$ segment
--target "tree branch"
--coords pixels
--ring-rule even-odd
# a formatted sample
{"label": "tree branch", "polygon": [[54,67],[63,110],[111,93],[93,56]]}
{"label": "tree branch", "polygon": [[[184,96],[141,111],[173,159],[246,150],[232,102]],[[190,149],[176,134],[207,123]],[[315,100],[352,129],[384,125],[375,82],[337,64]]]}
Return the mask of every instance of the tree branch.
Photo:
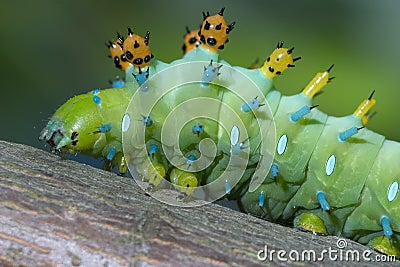
{"label": "tree branch", "polygon": [[[194,208],[183,208],[165,205],[148,196],[138,187],[133,179],[123,177],[72,161],[63,159],[50,153],[24,145],[0,141],[0,262],[7,266],[149,266],[262,266],[266,263],[257,259],[257,253],[267,245],[269,252],[282,249],[287,251],[286,259],[290,250],[314,250],[318,253],[325,249],[336,249],[337,237],[328,237],[316,236],[278,225],[213,204]],[[348,245],[346,250],[357,250],[361,255],[367,248],[347,239]],[[352,262],[330,261],[327,254],[322,264],[338,266],[354,264]],[[279,261],[275,252],[272,265],[288,265],[288,262]],[[308,261],[307,264],[319,266],[321,262]],[[375,266],[373,262],[363,262],[365,266]]]}

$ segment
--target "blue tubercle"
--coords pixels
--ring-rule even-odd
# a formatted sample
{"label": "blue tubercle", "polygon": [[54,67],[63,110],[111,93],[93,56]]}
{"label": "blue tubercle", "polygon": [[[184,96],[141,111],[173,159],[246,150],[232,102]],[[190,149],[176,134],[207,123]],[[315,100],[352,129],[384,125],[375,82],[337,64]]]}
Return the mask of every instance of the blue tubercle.
{"label": "blue tubercle", "polygon": [[311,107],[306,105],[307,106],[304,106],[297,111],[291,114],[290,116],[290,120],[293,122],[297,122],[303,117],[311,112],[312,108],[316,107],[315,106]]}
{"label": "blue tubercle", "polygon": [[112,124],[111,123],[107,123],[105,124],[104,124],[98,127],[98,131],[96,132],[101,133],[105,133],[110,131],[112,127]]}
{"label": "blue tubercle", "polygon": [[197,158],[193,155],[191,155],[188,157],[187,164],[189,167],[190,167],[196,159]]}
{"label": "blue tubercle", "polygon": [[142,120],[144,124],[146,127],[150,127],[153,123],[152,118],[151,120],[150,116],[143,116],[143,120]]}
{"label": "blue tubercle", "polygon": [[198,123],[196,123],[196,125],[192,127],[192,133],[193,133],[198,135],[204,132],[204,126]]}
{"label": "blue tubercle", "polygon": [[227,196],[229,193],[230,195],[231,189],[231,187],[228,181],[229,180],[225,180],[225,188]]}
{"label": "blue tubercle", "polygon": [[110,149],[106,157],[107,160],[111,161],[114,157],[116,153],[116,149],[114,147]]}
{"label": "blue tubercle", "polygon": [[94,89],[92,93],[94,94],[92,95],[96,95],[100,93],[100,89],[96,89],[95,90]]}
{"label": "blue tubercle", "polygon": [[245,148],[244,143],[245,142],[242,142],[237,144],[232,146],[231,150],[232,154],[237,155],[239,154],[241,150]]}
{"label": "blue tubercle", "polygon": [[271,165],[271,167],[270,171],[272,176],[275,178],[278,176],[279,172],[279,170],[278,172],[279,168],[278,164],[274,163]]}
{"label": "blue tubercle", "polygon": [[139,72],[137,74],[133,73],[132,74],[138,83],[140,85],[141,85],[148,79],[149,75],[149,66],[146,71],[142,71],[140,67],[139,68]]}
{"label": "blue tubercle", "polygon": [[100,105],[101,103],[101,98],[99,96],[95,95],[94,97],[93,95],[93,100],[95,104]]}
{"label": "blue tubercle", "polygon": [[262,191],[259,193],[258,200],[258,204],[260,207],[264,206],[265,200],[265,195],[264,191]]}
{"label": "blue tubercle", "polygon": [[213,81],[216,77],[220,75],[219,70],[222,66],[222,65],[215,67],[212,65],[213,61],[212,59],[210,63],[207,67],[204,67],[204,71],[201,79],[203,87],[204,86],[206,86]]}
{"label": "blue tubercle", "polygon": [[265,105],[260,103],[257,98],[256,96],[255,98],[248,102],[241,105],[241,110],[246,113],[251,111],[252,110],[257,110],[259,107]]}
{"label": "blue tubercle", "polygon": [[343,132],[339,133],[338,137],[340,141],[344,142],[350,138],[352,136],[358,133],[358,131],[362,129],[364,127],[359,128],[355,127],[352,127]]}
{"label": "blue tubercle", "polygon": [[156,153],[158,149],[158,146],[156,144],[152,144],[150,145],[149,154],[150,156],[154,156]]}
{"label": "blue tubercle", "polygon": [[388,217],[384,216],[382,216],[381,221],[382,226],[384,233],[385,236],[389,238],[392,236],[393,232],[390,225],[390,221]]}
{"label": "blue tubercle", "polygon": [[330,206],[326,199],[325,193],[321,191],[318,191],[317,194],[317,198],[320,204],[321,208],[325,211],[326,211],[330,210]]}
{"label": "blue tubercle", "polygon": [[117,75],[115,80],[111,82],[111,86],[114,88],[124,88],[125,86],[125,81],[119,78],[121,77],[118,76]]}

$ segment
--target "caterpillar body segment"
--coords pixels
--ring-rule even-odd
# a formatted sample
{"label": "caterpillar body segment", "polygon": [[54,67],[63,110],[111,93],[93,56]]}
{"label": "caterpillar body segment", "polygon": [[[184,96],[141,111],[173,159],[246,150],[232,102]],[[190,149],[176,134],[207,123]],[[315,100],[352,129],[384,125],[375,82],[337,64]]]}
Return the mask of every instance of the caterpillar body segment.
{"label": "caterpillar body segment", "polygon": [[365,186],[360,195],[360,204],[352,213],[348,218],[345,224],[344,228],[348,233],[360,234],[359,226],[362,222],[364,232],[370,234],[378,231],[382,231],[382,215],[390,219],[390,226],[394,231],[393,235],[397,235],[394,239],[398,241],[398,231],[400,224],[399,217],[394,215],[399,214],[399,209],[400,199],[398,195],[398,191],[400,166],[397,164],[390,164],[391,159],[398,159],[400,155],[400,144],[386,139],[379,151],[366,179]]}

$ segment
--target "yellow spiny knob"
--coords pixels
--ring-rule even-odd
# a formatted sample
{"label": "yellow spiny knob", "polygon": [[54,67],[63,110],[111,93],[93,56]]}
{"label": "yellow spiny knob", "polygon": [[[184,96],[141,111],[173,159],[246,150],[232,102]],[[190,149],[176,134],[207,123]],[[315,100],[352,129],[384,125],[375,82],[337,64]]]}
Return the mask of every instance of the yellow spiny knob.
{"label": "yellow spiny knob", "polygon": [[293,58],[292,53],[292,52],[294,48],[289,49],[285,48],[282,47],[283,43],[281,42],[279,43],[278,43],[277,47],[271,54],[264,63],[260,70],[264,76],[270,79],[271,79],[277,75],[279,75],[289,67],[294,67],[293,62],[299,60],[300,58],[301,57]]}
{"label": "yellow spiny knob", "polygon": [[324,86],[330,81],[334,78],[329,78],[329,73],[331,69],[332,69],[334,65],[330,65],[332,66],[327,70],[323,72],[318,72],[314,77],[304,89],[302,92],[305,95],[310,98],[313,98],[317,93],[321,91]]}

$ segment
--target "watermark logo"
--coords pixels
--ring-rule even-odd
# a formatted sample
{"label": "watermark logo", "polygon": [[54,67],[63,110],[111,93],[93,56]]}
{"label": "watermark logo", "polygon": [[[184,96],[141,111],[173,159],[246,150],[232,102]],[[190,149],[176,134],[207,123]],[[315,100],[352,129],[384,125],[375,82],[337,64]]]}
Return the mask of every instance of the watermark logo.
{"label": "watermark logo", "polygon": [[336,243],[337,248],[340,249],[344,249],[346,248],[348,244],[347,245],[347,240],[345,239],[339,238]]}
{"label": "watermark logo", "polygon": [[334,247],[329,247],[319,251],[311,249],[307,250],[299,250],[295,249],[291,250],[280,250],[270,249],[266,244],[263,249],[262,249],[257,252],[257,259],[261,261],[280,261],[284,262],[289,261],[310,262],[325,261],[333,261],[356,262],[395,262],[397,257],[390,255],[386,255],[374,253],[372,250],[367,249],[363,251],[352,249],[348,249],[348,244],[347,240],[343,238],[339,238]]}

